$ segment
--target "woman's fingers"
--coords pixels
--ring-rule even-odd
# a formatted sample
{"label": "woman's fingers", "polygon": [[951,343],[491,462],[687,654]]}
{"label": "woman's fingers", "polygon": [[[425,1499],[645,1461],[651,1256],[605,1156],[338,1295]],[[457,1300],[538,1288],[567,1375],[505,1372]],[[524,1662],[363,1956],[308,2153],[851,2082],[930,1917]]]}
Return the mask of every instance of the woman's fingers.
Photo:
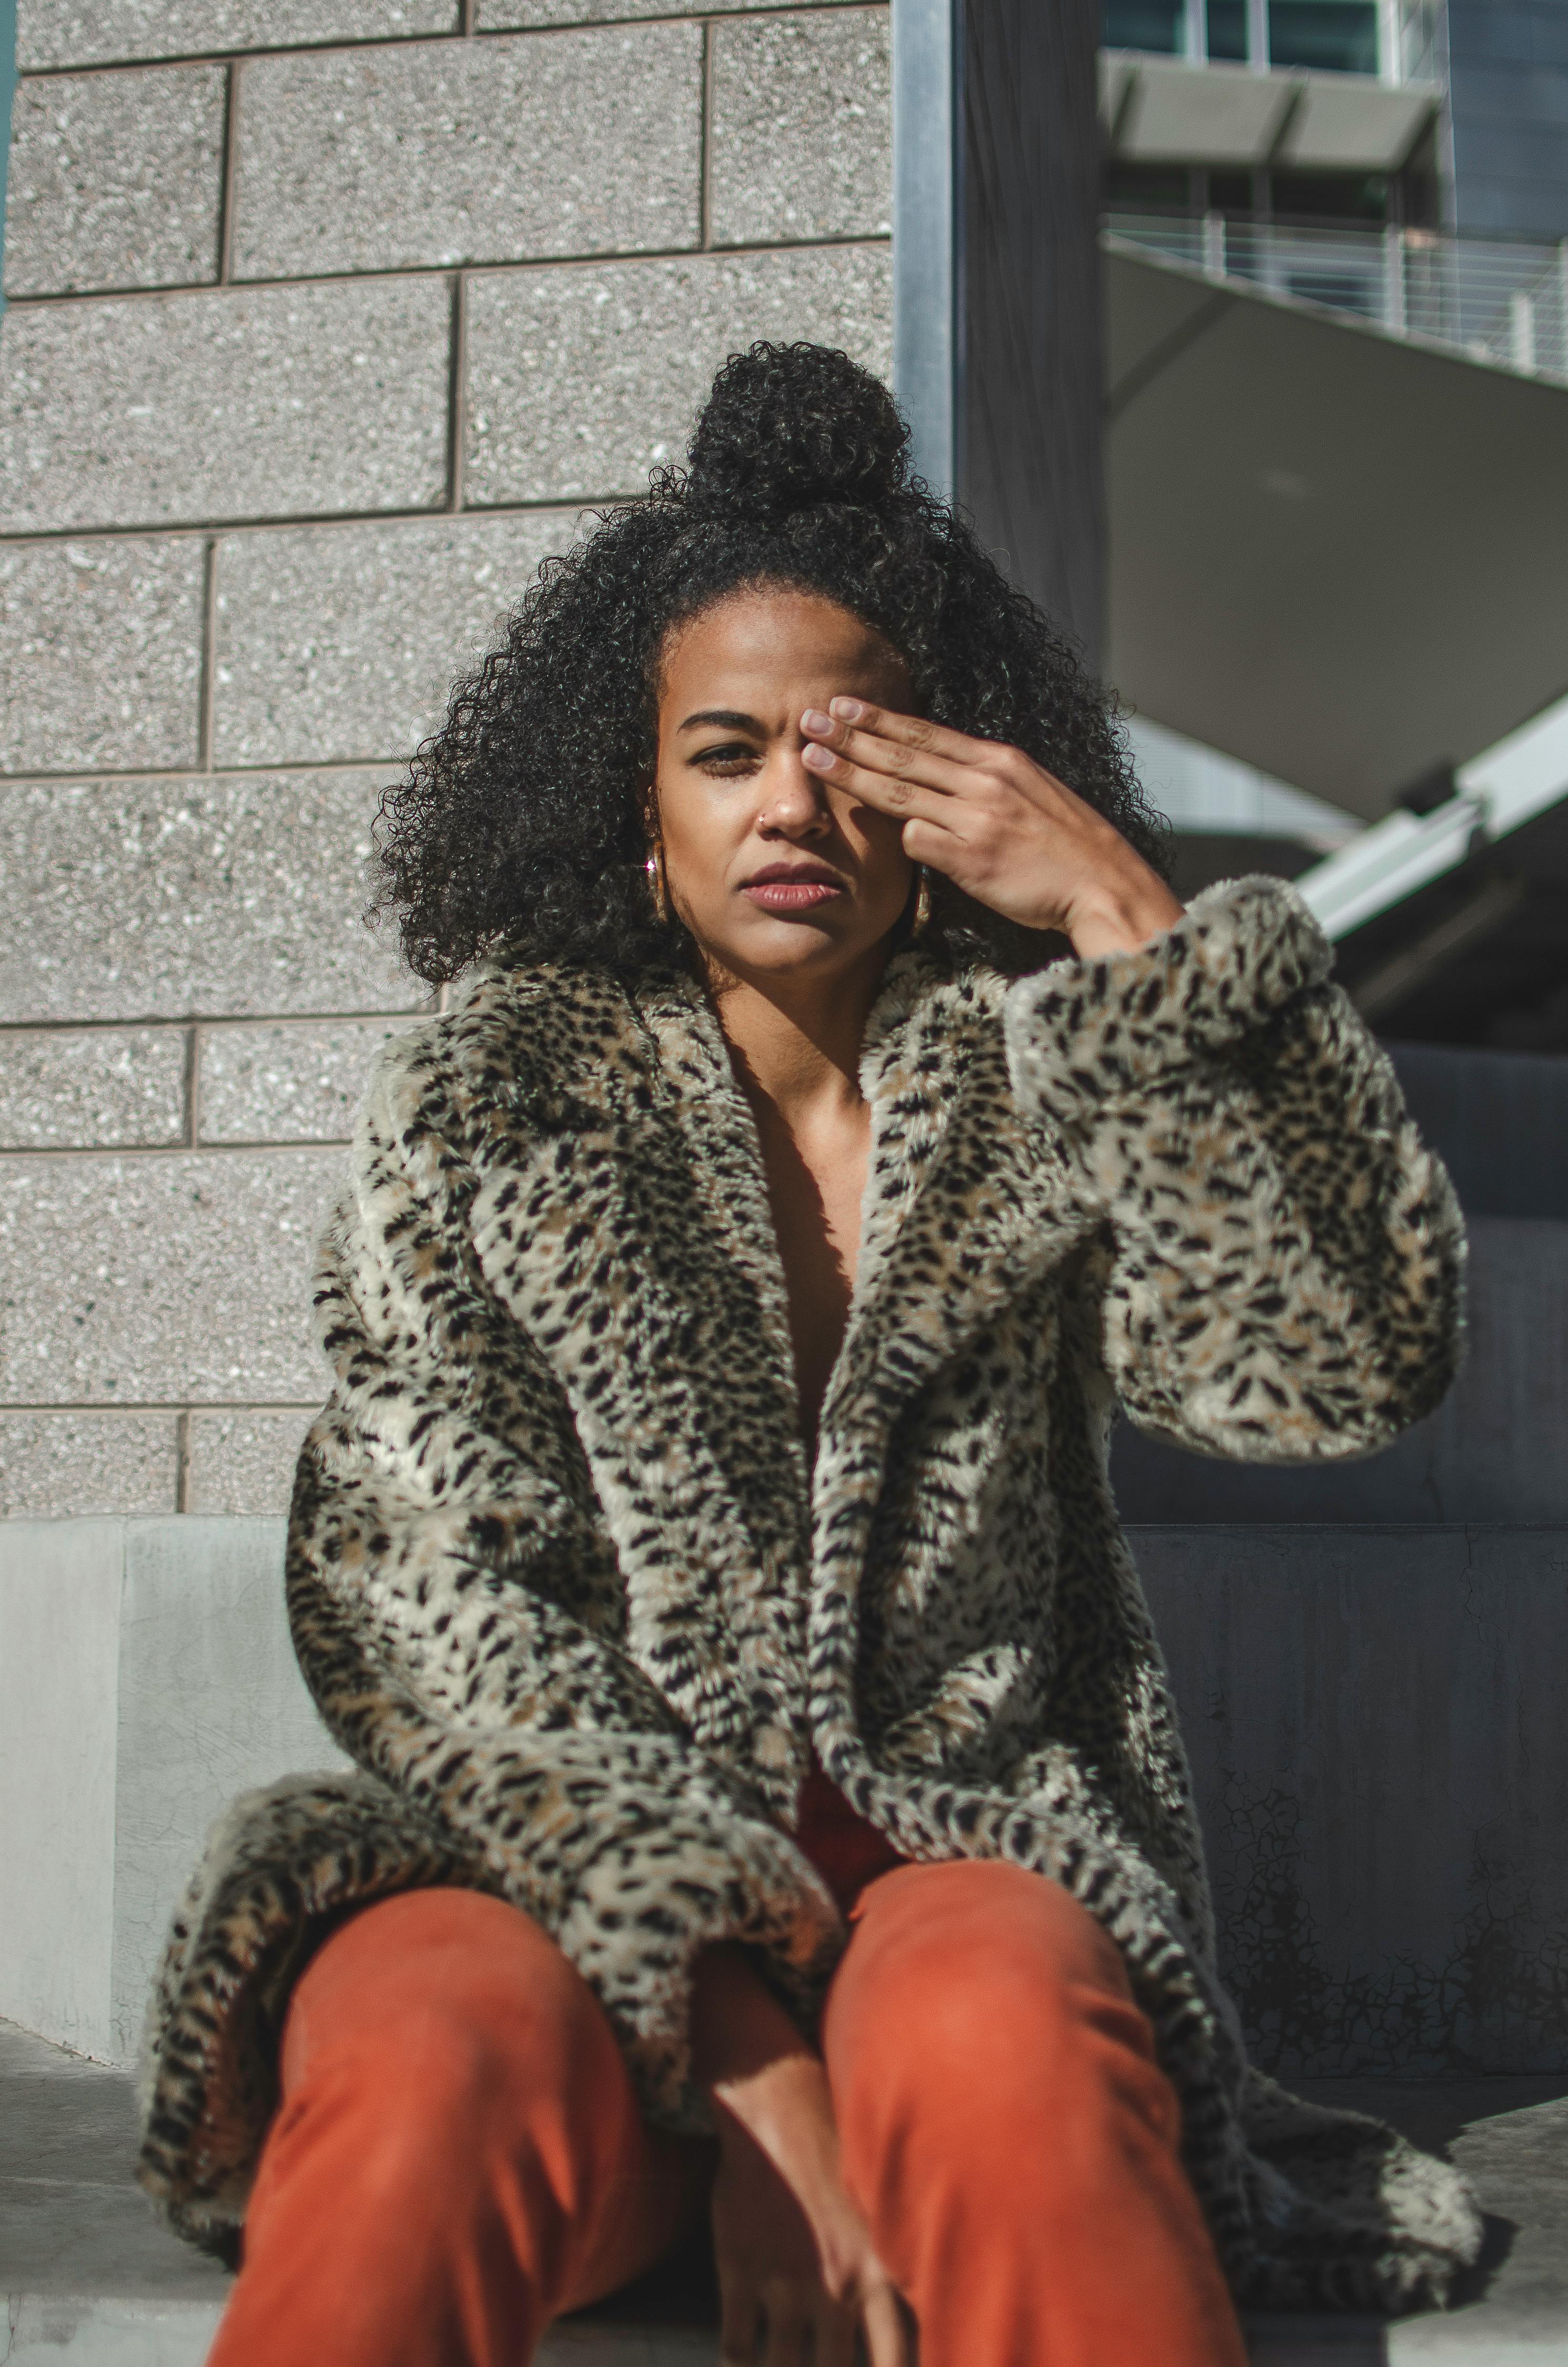
{"label": "woman's fingers", "polygon": [[801,730],[808,742],[806,759],[812,768],[825,771],[827,755],[890,777],[897,777],[947,796],[961,796],[976,783],[975,768],[910,742],[896,740],[828,718],[816,710],[807,710],[801,719]]}
{"label": "woman's fingers", "polygon": [[979,763],[996,753],[997,743],[968,735],[922,718],[904,715],[852,697],[841,697],[829,701],[833,720],[887,741],[915,754],[960,764]]}
{"label": "woman's fingers", "polygon": [[916,2367],[917,2350],[911,2331],[911,2321],[893,2287],[881,2287],[868,2297],[861,2316],[869,2367]]}
{"label": "woman's fingers", "polygon": [[763,2332],[763,2316],[759,2297],[751,2287],[721,2281],[720,2367],[758,2367]]}
{"label": "woman's fingers", "polygon": [[903,776],[891,776],[858,764],[843,754],[812,742],[803,751],[803,761],[810,771],[874,810],[903,818],[919,815],[938,825],[960,826],[960,802],[950,795],[918,784]]}

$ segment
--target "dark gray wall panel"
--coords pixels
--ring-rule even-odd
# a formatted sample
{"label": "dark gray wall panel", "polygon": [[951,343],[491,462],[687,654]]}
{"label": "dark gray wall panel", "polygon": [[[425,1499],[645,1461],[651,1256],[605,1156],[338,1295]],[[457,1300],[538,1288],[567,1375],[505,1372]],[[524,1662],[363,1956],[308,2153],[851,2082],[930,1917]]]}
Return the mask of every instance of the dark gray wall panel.
{"label": "dark gray wall panel", "polygon": [[1563,1692],[1568,1659],[1568,1528],[1142,1529],[1132,1539],[1181,1707],[1221,1920],[1221,1963],[1259,2061],[1283,2074],[1516,2073],[1568,2069],[1568,1762]]}

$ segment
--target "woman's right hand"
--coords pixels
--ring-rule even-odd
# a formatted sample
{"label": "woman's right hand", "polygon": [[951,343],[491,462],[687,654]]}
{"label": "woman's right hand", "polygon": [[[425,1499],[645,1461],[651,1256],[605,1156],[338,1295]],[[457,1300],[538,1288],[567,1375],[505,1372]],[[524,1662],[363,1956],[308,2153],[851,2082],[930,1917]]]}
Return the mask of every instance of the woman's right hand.
{"label": "woman's right hand", "polygon": [[855,2367],[862,2358],[872,2367],[914,2367],[915,2355],[898,2291],[876,2252],[867,2223],[842,2184],[831,2103],[822,2066],[809,2057],[777,2067],[766,2100],[754,2088],[748,2114],[762,2124],[760,2135],[722,2103],[720,2165],[712,2197],[712,2225],[722,2300],[721,2358],[724,2367]]}
{"label": "woman's right hand", "polygon": [[712,2225],[722,2301],[722,2367],[916,2367],[914,2323],[841,2174],[837,2134],[825,2070],[780,2007],[738,1953],[722,1947],[704,1953],[694,1981],[693,2035],[697,2068],[715,2103],[722,2144],[712,2201]]}

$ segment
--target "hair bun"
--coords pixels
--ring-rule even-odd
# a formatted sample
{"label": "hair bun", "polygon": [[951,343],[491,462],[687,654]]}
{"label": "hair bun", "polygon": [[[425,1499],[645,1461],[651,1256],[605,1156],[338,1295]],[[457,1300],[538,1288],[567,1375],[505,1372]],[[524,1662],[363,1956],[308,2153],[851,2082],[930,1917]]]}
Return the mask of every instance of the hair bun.
{"label": "hair bun", "polygon": [[688,502],[699,511],[741,513],[772,520],[827,501],[875,507],[907,492],[909,430],[883,383],[841,351],[805,343],[784,345],[759,342],[720,369],[689,447]]}

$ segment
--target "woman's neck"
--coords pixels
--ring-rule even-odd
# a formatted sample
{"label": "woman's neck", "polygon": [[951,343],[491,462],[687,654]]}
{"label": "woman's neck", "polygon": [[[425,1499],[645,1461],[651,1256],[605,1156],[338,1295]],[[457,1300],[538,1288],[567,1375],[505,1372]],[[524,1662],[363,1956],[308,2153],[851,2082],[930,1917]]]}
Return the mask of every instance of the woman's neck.
{"label": "woman's neck", "polygon": [[710,988],[740,1082],[751,1099],[764,1098],[792,1133],[807,1130],[835,1112],[859,1106],[859,1066],[866,1026],[886,968],[888,948],[879,945],[851,968],[826,980],[753,979],[710,974]]}

